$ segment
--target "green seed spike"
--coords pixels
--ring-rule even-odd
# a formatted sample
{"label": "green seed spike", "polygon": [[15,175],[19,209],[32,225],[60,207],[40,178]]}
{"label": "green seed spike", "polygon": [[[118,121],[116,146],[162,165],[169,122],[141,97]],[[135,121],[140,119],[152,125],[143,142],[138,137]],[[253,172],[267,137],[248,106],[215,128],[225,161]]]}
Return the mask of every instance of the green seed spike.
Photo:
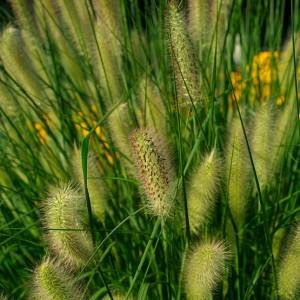
{"label": "green seed spike", "polygon": [[[95,157],[92,153],[88,155],[87,178],[87,185],[92,207],[92,211],[95,216],[99,221],[103,223],[105,218],[106,201],[104,188],[100,173],[97,167],[97,162]],[[72,167],[76,180],[81,186],[82,190],[84,189],[84,183],[82,167],[81,160],[81,152],[79,148],[75,147],[73,151],[72,160]]]}
{"label": "green seed spike", "polygon": [[219,241],[213,241],[211,242],[204,242],[195,247],[187,257],[185,262],[184,269],[185,292],[188,300],[204,300],[211,299],[214,290],[218,282],[221,281],[226,269],[226,262],[228,259],[229,255],[223,242]]}
{"label": "green seed spike", "polygon": [[249,157],[246,146],[245,137],[244,138],[242,127],[239,119],[235,118],[232,122],[229,134],[227,146],[226,157],[226,184],[228,187],[228,195],[229,207],[234,221],[239,229],[244,223],[246,214],[248,200],[248,194],[250,186],[250,164]]}
{"label": "green seed spike", "polygon": [[31,299],[58,300],[66,300],[75,299],[73,300],[81,299],[81,294],[78,288],[72,283],[72,279],[70,275],[66,272],[60,264],[54,261],[49,258],[45,258],[36,268],[34,272],[33,279],[33,288],[31,296]]}
{"label": "green seed spike", "polygon": [[200,229],[211,216],[212,211],[214,207],[215,202],[216,192],[220,183],[221,169],[221,165],[220,160],[214,150],[212,152],[205,156],[203,160],[193,175],[190,182],[187,199],[188,199],[188,206],[190,226],[192,232],[197,233]]}
{"label": "green seed spike", "polygon": [[21,31],[9,25],[3,32],[0,41],[1,45],[0,52],[0,56],[3,62],[4,66],[6,70],[30,96],[34,98],[36,104],[40,104],[42,98],[46,98],[43,90],[43,86],[38,75],[36,74],[31,61],[29,57],[26,52],[25,46],[22,37]]}
{"label": "green seed spike", "polygon": [[141,185],[141,188],[147,199],[147,205],[150,213],[156,216],[165,217],[169,216],[173,206],[173,190],[174,174],[168,152],[167,152],[165,144],[158,138],[156,133],[152,129],[147,128],[143,129],[136,129],[130,136],[130,141],[134,163],[138,174],[138,179]]}
{"label": "green seed spike", "polygon": [[300,224],[298,224],[295,229],[292,237],[289,244],[287,247],[286,252],[284,256],[280,265],[278,276],[278,284],[279,294],[282,300],[286,300],[299,299],[300,295],[300,271],[299,273],[300,267]]}
{"label": "green seed spike", "polygon": [[83,265],[88,259],[92,252],[92,241],[90,235],[86,232],[85,220],[86,208],[84,196],[79,190],[70,184],[61,184],[61,186],[51,188],[49,195],[45,202],[44,211],[44,220],[45,226],[48,232],[47,235],[50,247],[54,253],[58,256],[69,266],[75,269]]}
{"label": "green seed spike", "polygon": [[271,138],[273,132],[274,120],[271,107],[267,103],[259,106],[254,120],[254,124],[251,141],[252,143],[253,157],[256,170],[259,182],[261,189],[264,189],[269,183],[271,179],[271,159],[270,153],[273,147]]}
{"label": "green seed spike", "polygon": [[199,76],[195,67],[195,58],[190,39],[187,32],[183,16],[175,1],[170,1],[168,8],[166,22],[167,20],[167,37],[172,61],[172,65],[175,75],[177,92],[180,103],[184,101],[190,103],[191,99],[194,102],[200,101],[200,87]]}

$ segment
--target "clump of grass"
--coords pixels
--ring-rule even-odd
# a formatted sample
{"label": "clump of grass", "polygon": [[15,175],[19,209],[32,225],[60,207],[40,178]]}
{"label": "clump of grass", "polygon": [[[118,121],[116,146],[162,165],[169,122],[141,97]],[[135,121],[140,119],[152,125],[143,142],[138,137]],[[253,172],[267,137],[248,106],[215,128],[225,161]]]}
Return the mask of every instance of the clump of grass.
{"label": "clump of grass", "polygon": [[[90,198],[92,210],[93,213],[98,220],[103,223],[105,218],[106,202],[106,197],[102,179],[101,180],[101,175],[97,166],[97,161],[95,155],[89,152],[87,163],[87,186]],[[82,164],[81,153],[80,149],[75,146],[73,150],[71,161],[72,165],[73,172],[75,176],[76,180],[80,185],[82,190],[84,190],[84,179],[82,169]]]}
{"label": "clump of grass", "polygon": [[156,216],[165,217],[169,216],[174,204],[173,193],[174,173],[168,151],[165,144],[161,138],[160,139],[155,131],[148,128],[140,128],[131,133],[130,138],[131,147],[132,151],[132,155],[138,176],[138,179],[141,184],[141,188],[147,199],[147,206],[151,214]]}
{"label": "clump of grass", "polygon": [[58,300],[81,299],[81,293],[78,287],[75,286],[72,282],[73,279],[59,263],[47,257],[37,266],[34,272],[33,277],[33,287],[31,295],[32,299]]}
{"label": "clump of grass", "polygon": [[220,183],[221,175],[221,161],[214,149],[212,152],[206,155],[203,159],[201,163],[194,173],[191,178],[190,183],[188,190],[188,206],[190,227],[192,232],[196,233],[205,223],[210,217],[214,207],[215,207],[216,194],[218,187]]}
{"label": "clump of grass", "polygon": [[282,299],[297,299],[300,295],[300,272],[299,274],[300,266],[300,225],[298,224],[295,228],[292,236],[287,247],[286,252],[283,258],[279,267],[278,282],[279,294]]}
{"label": "clump of grass", "polygon": [[69,266],[73,268],[77,268],[83,265],[88,259],[92,251],[92,241],[90,236],[86,229],[84,214],[86,210],[85,201],[83,194],[79,189],[69,184],[61,184],[61,186],[51,188],[49,195],[44,204],[44,222],[47,232],[47,236],[50,249],[58,256]]}
{"label": "clump of grass", "polygon": [[195,247],[186,259],[184,268],[185,288],[185,292],[188,300],[205,300],[210,298],[219,281],[221,281],[226,269],[226,263],[229,257],[228,252],[223,242],[217,241],[213,241],[209,242],[204,242]]}

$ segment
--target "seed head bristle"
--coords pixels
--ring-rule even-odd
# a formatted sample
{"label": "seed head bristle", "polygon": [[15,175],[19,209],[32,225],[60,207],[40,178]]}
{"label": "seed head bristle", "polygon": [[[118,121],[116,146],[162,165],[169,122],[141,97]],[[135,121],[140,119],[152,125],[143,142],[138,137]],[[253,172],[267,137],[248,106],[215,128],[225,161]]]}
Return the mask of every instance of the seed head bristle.
{"label": "seed head bristle", "polygon": [[210,217],[213,209],[215,205],[215,198],[217,189],[220,183],[221,175],[221,163],[215,151],[213,151],[206,155],[203,160],[199,166],[196,170],[191,179],[187,195],[188,205],[189,219],[191,231],[195,233],[198,232],[201,227]]}
{"label": "seed head bristle", "polygon": [[34,272],[33,277],[33,287],[31,295],[32,299],[57,300],[81,299],[81,294],[78,288],[72,283],[72,279],[71,275],[67,273],[65,269],[57,262],[47,257],[37,266]]}
{"label": "seed head bristle", "polygon": [[185,291],[188,299],[191,300],[205,300],[210,298],[217,284],[222,278],[226,269],[226,264],[229,257],[229,253],[226,248],[223,242],[219,241],[203,242],[195,247],[187,257],[185,261],[184,270]]}
{"label": "seed head bristle", "polygon": [[166,150],[166,146],[158,136],[153,129],[145,128],[135,130],[130,136],[130,141],[134,163],[138,174],[138,179],[141,183],[141,187],[147,199],[147,203],[150,213],[157,216],[166,217],[170,214],[173,204],[172,194],[173,190],[174,175],[169,156]]}
{"label": "seed head bristle", "polygon": [[69,266],[75,269],[83,265],[88,259],[92,252],[92,244],[91,237],[86,230],[86,208],[84,196],[78,189],[70,184],[61,184],[60,186],[51,188],[49,195],[45,202],[44,209],[44,222],[47,232],[47,236],[50,249]]}

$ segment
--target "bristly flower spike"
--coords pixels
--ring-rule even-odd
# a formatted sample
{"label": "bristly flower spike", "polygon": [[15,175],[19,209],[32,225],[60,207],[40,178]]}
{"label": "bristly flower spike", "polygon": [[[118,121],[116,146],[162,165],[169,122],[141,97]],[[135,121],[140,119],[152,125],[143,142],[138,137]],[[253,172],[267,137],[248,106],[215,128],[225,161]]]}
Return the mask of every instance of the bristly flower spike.
{"label": "bristly flower spike", "polygon": [[147,205],[151,214],[161,217],[165,217],[169,216],[173,206],[173,190],[174,174],[168,152],[167,153],[166,146],[163,142],[157,135],[153,129],[144,128],[135,130],[130,136],[130,141],[133,159],[138,175],[138,179],[141,185],[141,188],[147,199]]}
{"label": "bristly flower spike", "polygon": [[190,255],[186,259],[184,267],[185,290],[188,300],[206,300],[210,298],[217,284],[222,278],[226,269],[226,264],[229,257],[229,254],[223,242],[219,241],[213,241],[211,242],[207,242],[201,243],[191,251]]}
{"label": "bristly flower spike", "polygon": [[226,184],[228,187],[228,196],[229,206],[234,222],[239,230],[243,224],[245,220],[248,203],[248,195],[250,184],[250,165],[249,156],[247,150],[246,143],[244,135],[242,128],[241,121],[236,117],[232,122],[231,127],[229,132],[229,136],[227,145],[226,160]]}
{"label": "bristly flower spike", "polygon": [[200,101],[200,83],[198,74],[195,65],[195,58],[191,42],[187,32],[183,16],[176,3],[176,1],[170,1],[167,14],[167,36],[171,58],[172,58],[172,64],[174,71],[179,102],[181,103],[185,101],[189,104],[191,99],[194,102]]}
{"label": "bristly flower spike", "polygon": [[63,184],[60,186],[51,188],[49,195],[45,203],[44,210],[44,221],[47,232],[48,231],[47,235],[50,249],[58,256],[69,266],[74,269],[76,269],[84,264],[88,259],[92,252],[92,242],[91,237],[86,230],[86,210],[85,199],[82,193],[75,187],[70,184]]}
{"label": "bristly flower spike", "polygon": [[[87,161],[87,186],[91,202],[92,211],[95,216],[99,221],[104,222],[106,205],[105,191],[103,186],[103,182],[101,178],[101,175],[97,167],[97,162],[95,157],[93,154],[89,153]],[[72,166],[73,170],[76,180],[80,185],[83,191],[84,189],[84,180],[82,168],[81,152],[79,148],[75,147],[73,151],[72,160]]]}
{"label": "bristly flower spike", "polygon": [[214,207],[216,194],[217,189],[220,183],[221,173],[221,162],[214,150],[205,156],[203,160],[199,166],[196,170],[191,179],[189,188],[187,196],[190,226],[192,232],[197,233],[201,227],[209,218]]}
{"label": "bristly flower spike", "polygon": [[287,248],[285,256],[283,258],[279,269],[278,280],[279,296],[280,294],[281,299],[286,300],[299,299],[300,295],[300,271],[299,273],[300,267],[300,224],[298,224],[295,229],[293,235]]}
{"label": "bristly flower spike", "polygon": [[274,124],[272,110],[269,104],[265,103],[259,106],[254,121],[254,126],[251,139],[253,150],[253,157],[256,170],[259,182],[261,189],[266,187],[270,181],[271,177],[271,152],[273,147],[271,138]]}
{"label": "bristly flower spike", "polygon": [[72,279],[70,275],[63,268],[59,263],[54,261],[49,258],[45,258],[36,268],[34,272],[33,279],[33,289],[31,295],[32,298],[38,300],[38,299],[51,300],[64,300],[75,299],[73,300],[81,299],[81,294],[78,288],[72,283]]}

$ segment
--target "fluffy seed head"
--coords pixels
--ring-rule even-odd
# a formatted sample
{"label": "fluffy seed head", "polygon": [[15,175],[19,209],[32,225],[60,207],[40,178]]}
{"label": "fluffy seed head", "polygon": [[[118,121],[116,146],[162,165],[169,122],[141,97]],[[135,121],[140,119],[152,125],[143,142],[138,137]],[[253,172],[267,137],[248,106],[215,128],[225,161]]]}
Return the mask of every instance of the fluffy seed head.
{"label": "fluffy seed head", "polygon": [[[101,179],[101,175],[97,167],[97,162],[95,156],[89,152],[87,164],[87,185],[91,203],[92,211],[99,221],[104,222],[106,204],[105,193],[102,180]],[[76,180],[84,191],[84,180],[82,168],[81,152],[79,148],[75,147],[73,151],[72,160],[72,164],[73,172],[75,176]]]}
{"label": "fluffy seed head", "polygon": [[100,50],[95,53],[95,60],[98,69],[97,74],[99,73],[101,86],[102,86],[107,104],[112,102],[115,103],[120,100],[123,90],[122,83],[120,74],[122,49],[121,44],[122,33],[121,32],[121,15],[119,5],[116,1],[105,0],[101,1],[94,0],[94,4],[96,11],[97,19],[95,23],[95,31],[96,37]]}
{"label": "fluffy seed head", "polygon": [[280,265],[278,277],[278,282],[279,294],[282,299],[286,300],[295,299],[299,299],[300,295],[300,271],[299,273],[300,267],[300,224],[298,224],[295,230],[292,238],[289,245],[288,245],[286,253]]}
{"label": "fluffy seed head", "polygon": [[222,278],[226,269],[226,262],[228,259],[228,252],[223,242],[217,241],[210,242],[204,242],[195,247],[186,259],[184,267],[185,290],[188,300],[205,300],[209,298],[217,284]]}
{"label": "fluffy seed head", "polygon": [[66,262],[66,264],[73,268],[77,268],[84,264],[92,253],[92,243],[90,235],[86,232],[85,223],[85,216],[86,208],[84,196],[77,188],[69,184],[62,184],[61,186],[51,188],[49,195],[45,203],[44,210],[44,220],[45,226],[48,231],[47,235],[50,247],[55,253],[59,257]]}
{"label": "fluffy seed head", "polygon": [[[217,43],[218,48],[222,49],[226,30],[229,9],[228,9],[232,1],[230,0],[224,0],[220,1],[216,0],[188,0],[188,8],[189,12],[188,17],[188,27],[189,31],[194,43],[200,51],[202,59],[207,59],[207,55],[210,54],[209,58],[212,59],[214,58],[215,45]],[[211,49],[210,53],[207,52]]]}
{"label": "fluffy seed head", "polygon": [[169,157],[166,151],[166,147],[162,141],[160,140],[152,129],[146,128],[144,129],[136,129],[130,136],[130,141],[134,162],[138,175],[138,179],[141,183],[141,187],[147,199],[147,205],[150,212],[154,215],[164,217],[168,216],[171,210],[173,202],[172,195],[174,177]]}
{"label": "fluffy seed head", "polygon": [[292,132],[294,131],[294,127],[298,124],[293,116],[296,116],[296,105],[293,101],[289,101],[283,109],[283,111],[279,111],[279,113],[275,121],[274,131],[272,137],[272,145],[273,147],[271,152],[272,168],[272,174],[277,171],[281,164],[284,158],[284,155],[286,150],[286,146],[292,141],[293,143],[297,139],[293,139]]}
{"label": "fluffy seed head", "polygon": [[270,152],[272,148],[272,143],[271,138],[273,130],[273,116],[271,108],[267,103],[260,105],[255,117],[254,124],[251,141],[252,143],[253,157],[256,170],[259,182],[262,189],[269,183],[271,175],[271,169]]}
{"label": "fluffy seed head", "polygon": [[129,132],[132,130],[132,126],[131,121],[129,117],[128,107],[127,103],[122,103],[124,104],[119,105],[110,115],[108,118],[108,123],[110,131],[113,141],[115,145],[121,153],[127,157],[131,156],[130,155],[129,150],[128,139]]}
{"label": "fluffy seed head", "polygon": [[1,45],[0,52],[0,57],[6,70],[14,79],[31,97],[35,97],[36,103],[39,104],[39,99],[44,96],[43,87],[39,78],[35,72],[33,65],[27,53],[22,36],[21,31],[9,25],[2,33],[0,40]]}
{"label": "fluffy seed head", "polygon": [[234,119],[231,126],[228,139],[226,157],[226,173],[227,177],[226,184],[228,188],[228,198],[230,210],[232,214],[234,220],[237,226],[239,227],[243,225],[245,218],[247,206],[247,202],[249,187],[250,167],[249,156],[247,151],[245,139],[240,121],[239,119]]}
{"label": "fluffy seed head", "polygon": [[195,59],[192,47],[185,25],[184,19],[175,2],[176,1],[170,1],[167,14],[167,35],[170,53],[172,58],[172,64],[174,71],[178,96],[180,101],[184,100],[189,102],[190,98],[194,101],[199,101],[200,97],[200,86],[199,77],[195,65]]}
{"label": "fluffy seed head", "polygon": [[196,171],[192,176],[187,196],[188,204],[189,217],[190,225],[192,232],[196,233],[210,216],[211,213],[214,206],[216,192],[220,182],[220,178],[221,172],[220,173],[221,165],[220,160],[217,155],[215,151],[213,151],[205,156],[203,160]]}
{"label": "fluffy seed head", "polygon": [[57,300],[80,299],[80,293],[78,289],[75,285],[71,283],[72,278],[57,262],[53,261],[46,257],[36,268],[33,277],[33,284],[32,299]]}

